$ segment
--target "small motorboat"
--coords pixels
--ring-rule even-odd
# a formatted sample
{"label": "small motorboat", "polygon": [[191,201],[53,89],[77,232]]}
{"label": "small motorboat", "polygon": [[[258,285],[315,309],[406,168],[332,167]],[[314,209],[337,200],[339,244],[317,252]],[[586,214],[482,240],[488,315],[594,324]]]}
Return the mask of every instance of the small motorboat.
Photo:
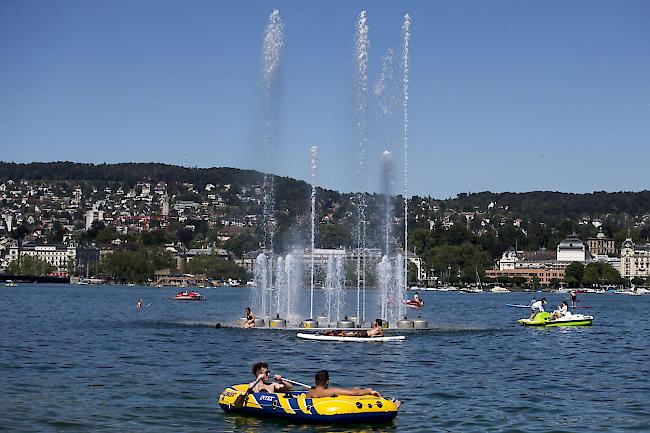
{"label": "small motorboat", "polygon": [[195,291],[184,291],[177,294],[172,298],[170,298],[174,300],[189,301],[203,301],[207,299],[204,296],[199,293]]}
{"label": "small motorboat", "polygon": [[424,306],[424,302],[420,299],[407,299],[409,300],[404,300],[405,305],[410,308],[420,309]]}
{"label": "small motorboat", "polygon": [[248,393],[248,384],[229,386],[220,394],[218,402],[224,411],[258,416],[282,418],[296,422],[317,423],[384,423],[393,420],[398,412],[398,406],[394,400],[369,395],[359,396],[342,396],[318,398],[307,398],[307,391],[296,391],[277,393]]}
{"label": "small motorboat", "polygon": [[538,312],[532,320],[528,319],[519,319],[518,323],[524,326],[539,326],[543,327],[564,326],[591,326],[593,321],[593,316],[580,314],[567,314],[564,316],[554,319],[550,312]]}
{"label": "small motorboat", "polygon": [[7,287],[17,287],[18,285],[14,281],[10,280],[6,280],[5,285]]}

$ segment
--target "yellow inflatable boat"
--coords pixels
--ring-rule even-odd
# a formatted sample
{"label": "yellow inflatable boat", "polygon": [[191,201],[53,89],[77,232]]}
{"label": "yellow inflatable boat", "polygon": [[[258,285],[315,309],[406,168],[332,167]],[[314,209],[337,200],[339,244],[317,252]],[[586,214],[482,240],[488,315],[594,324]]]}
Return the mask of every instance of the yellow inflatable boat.
{"label": "yellow inflatable boat", "polygon": [[293,391],[286,393],[246,393],[248,388],[247,383],[226,388],[220,395],[219,404],[225,412],[243,413],[260,416],[278,417],[302,422],[325,423],[378,423],[390,421],[397,415],[398,407],[394,401],[369,395],[361,396],[341,396],[321,398],[306,398],[307,391]]}

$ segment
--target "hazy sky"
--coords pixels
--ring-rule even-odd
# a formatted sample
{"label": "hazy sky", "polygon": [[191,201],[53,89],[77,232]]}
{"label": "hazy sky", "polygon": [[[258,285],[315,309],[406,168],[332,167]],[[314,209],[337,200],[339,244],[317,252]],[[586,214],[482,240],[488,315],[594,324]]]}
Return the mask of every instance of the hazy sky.
{"label": "hazy sky", "polygon": [[[262,101],[260,82],[260,56],[264,27],[273,8],[278,8],[285,25],[285,46],[282,57],[273,172],[306,180],[309,175],[309,147],[319,147],[318,184],[348,192],[357,189],[353,51],[356,19],[361,10],[367,10],[370,44],[369,85],[375,84],[386,49],[401,50],[401,26],[404,13],[411,15],[409,179],[411,193],[445,198],[461,192],[554,190],[580,192],[647,189],[650,158],[650,1],[583,0],[509,1],[458,0],[438,1],[180,1],[146,0],[128,1],[2,0],[0,6],[0,160],[20,162],[65,160],[81,162],[150,162],[263,169],[261,147]],[[380,153],[386,148],[396,153],[396,190],[402,190],[399,110],[393,112],[394,122],[376,122],[376,99],[368,97],[367,190],[380,190]]]}

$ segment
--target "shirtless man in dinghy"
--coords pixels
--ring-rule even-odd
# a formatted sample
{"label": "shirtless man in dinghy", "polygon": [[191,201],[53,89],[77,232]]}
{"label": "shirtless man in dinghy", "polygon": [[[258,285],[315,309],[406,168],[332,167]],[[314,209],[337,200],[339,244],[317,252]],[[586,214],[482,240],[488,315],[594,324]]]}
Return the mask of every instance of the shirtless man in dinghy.
{"label": "shirtless man in dinghy", "polygon": [[[326,370],[320,370],[315,375],[315,386],[309,390],[306,396],[308,398],[314,398],[333,397],[345,395],[348,396],[357,396],[370,395],[378,397],[382,395],[377,391],[370,388],[349,388],[329,387],[329,372]],[[398,409],[401,403],[398,399],[395,403]]]}
{"label": "shirtless man in dinghy", "polygon": [[271,382],[269,381],[270,371],[266,362],[258,362],[253,365],[252,372],[256,376],[256,380],[248,385],[254,393],[267,392],[273,393],[276,392],[284,392],[291,391],[293,388],[292,384],[284,380],[281,375],[277,374],[273,376],[274,380],[278,383]]}

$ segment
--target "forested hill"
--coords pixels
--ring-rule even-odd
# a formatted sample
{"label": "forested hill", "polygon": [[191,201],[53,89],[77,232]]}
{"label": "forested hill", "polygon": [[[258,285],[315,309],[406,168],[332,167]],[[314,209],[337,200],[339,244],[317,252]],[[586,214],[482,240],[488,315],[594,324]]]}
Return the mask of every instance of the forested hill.
{"label": "forested hill", "polygon": [[[458,212],[467,211],[487,211],[492,202],[494,212],[512,215],[530,221],[542,221],[552,224],[563,219],[575,220],[584,216],[620,215],[637,216],[650,214],[650,190],[638,192],[598,192],[582,194],[539,191],[520,193],[500,193],[484,192],[467,194],[462,192],[455,198],[441,201],[429,198],[420,198],[429,202],[437,201],[442,209],[452,209]],[[0,162],[0,181],[11,180],[36,180],[103,182],[117,182],[133,185],[144,180],[155,182],[207,184],[258,185],[262,184],[262,173],[252,170],[244,170],[233,168],[188,168],[158,163],[89,164],[68,162],[32,163],[24,164]],[[308,191],[308,186],[305,182],[284,177],[275,177],[276,189],[279,196],[285,199],[299,199]],[[348,195],[327,190],[327,194],[331,199],[338,200]]]}
{"label": "forested hill", "polygon": [[172,182],[228,184],[253,184],[261,182],[262,173],[251,170],[242,170],[234,168],[188,168],[158,163],[128,163],[106,164],[91,164],[67,162],[32,163],[24,164],[0,162],[0,180],[31,180],[93,181],[110,182],[123,182],[129,185],[133,185],[144,180]]}
{"label": "forested hill", "polygon": [[487,210],[492,202],[494,209],[504,209],[508,213],[530,221],[545,221],[552,224],[560,219],[569,219],[574,220],[587,216],[617,215],[640,216],[650,214],[650,191],[646,190],[639,192],[597,192],[582,194],[540,191],[520,193],[500,193],[484,192],[468,194],[463,193],[452,199],[444,201],[444,207],[460,211]]}

